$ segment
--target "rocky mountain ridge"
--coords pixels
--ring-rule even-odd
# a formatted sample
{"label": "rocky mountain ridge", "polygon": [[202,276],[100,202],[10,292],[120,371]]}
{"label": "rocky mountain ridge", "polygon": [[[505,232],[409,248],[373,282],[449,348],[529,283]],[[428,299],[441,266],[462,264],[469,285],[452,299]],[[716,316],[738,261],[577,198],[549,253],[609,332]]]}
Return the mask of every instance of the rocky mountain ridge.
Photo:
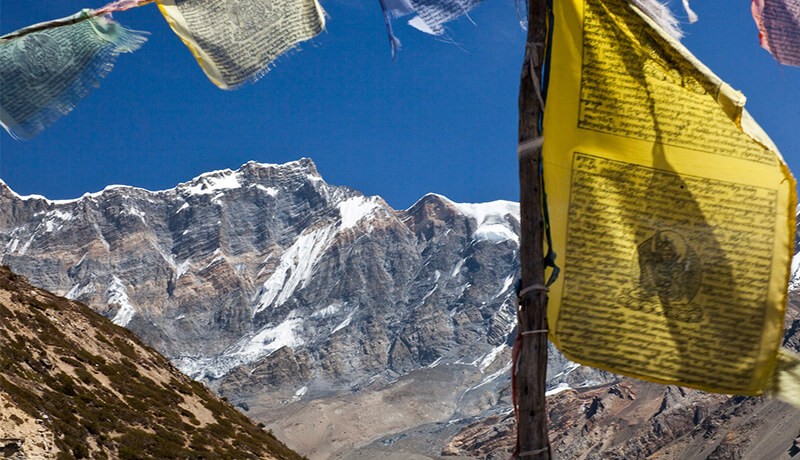
{"label": "rocky mountain ridge", "polygon": [[[508,391],[510,346],[515,324],[513,286],[517,277],[518,205],[510,202],[459,204],[430,193],[406,210],[393,210],[379,197],[367,197],[349,188],[326,184],[309,158],[281,165],[248,163],[237,169],[207,173],[171,189],[154,192],[119,185],[72,200],[51,201],[39,196],[21,197],[0,183],[0,261],[44,288],[83,302],[133,332],[172,360],[185,373],[204,382],[282,434],[290,445],[296,437],[289,425],[297,422],[297,413],[313,417],[319,406],[346,400],[357,406],[383,390],[389,400],[399,393],[420,396],[409,388],[426,386],[416,375],[433,376],[447,389],[437,409],[410,410],[411,404],[399,404],[397,422],[382,424],[364,418],[364,437],[336,444],[334,431],[318,437],[320,445],[335,446],[330,452],[317,452],[319,458],[336,455],[427,422],[448,422],[502,409]],[[555,353],[551,362],[552,386],[606,381],[603,373],[573,366]],[[332,426],[345,417],[331,413]]]}

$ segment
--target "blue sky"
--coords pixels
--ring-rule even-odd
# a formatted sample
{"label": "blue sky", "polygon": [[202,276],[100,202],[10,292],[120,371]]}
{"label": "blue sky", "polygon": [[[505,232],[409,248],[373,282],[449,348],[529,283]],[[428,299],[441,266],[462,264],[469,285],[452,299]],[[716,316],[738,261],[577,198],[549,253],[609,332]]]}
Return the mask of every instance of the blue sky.
{"label": "blue sky", "polygon": [[[313,158],[326,181],[382,196],[395,208],[405,208],[427,192],[437,192],[462,203],[518,198],[516,147],[518,77],[525,42],[513,0],[487,0],[470,15],[448,26],[456,45],[419,32],[397,20],[394,28],[404,45],[396,60],[392,61],[377,0],[321,0],[329,16],[327,31],[284,58],[260,82],[235,91],[220,91],[208,81],[188,51],[167,26],[154,4],[114,15],[124,26],[152,32],[148,43],[138,52],[120,57],[114,71],[72,112],[33,140],[18,142],[0,132],[0,177],[20,194],[40,194],[52,199],[74,198],[116,183],[156,190],[170,188],[205,171],[237,167],[250,160],[279,164],[305,156]],[[776,142],[795,174],[800,176],[800,69],[779,65],[759,46],[748,0],[695,0],[692,5],[701,18],[697,24],[684,26],[687,36],[683,43],[720,76],[748,96],[748,109]],[[0,32],[7,33],[30,24],[71,14],[82,8],[103,6],[102,0],[0,0]],[[677,0],[671,4],[680,17],[686,17]]]}

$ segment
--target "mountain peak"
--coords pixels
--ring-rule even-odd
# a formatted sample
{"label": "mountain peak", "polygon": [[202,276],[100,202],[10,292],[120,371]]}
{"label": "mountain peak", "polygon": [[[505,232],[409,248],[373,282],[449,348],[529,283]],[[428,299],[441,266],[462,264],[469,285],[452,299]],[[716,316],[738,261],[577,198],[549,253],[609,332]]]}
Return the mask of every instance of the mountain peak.
{"label": "mountain peak", "polygon": [[281,164],[263,163],[251,160],[241,166],[236,172],[241,172],[265,169],[289,171],[295,171],[304,172],[312,175],[319,176],[320,175],[313,160],[307,157],[302,158]]}
{"label": "mountain peak", "polygon": [[23,195],[18,194],[6,183],[0,178],[0,193],[22,201],[37,200],[56,205],[71,204],[90,199],[95,199],[113,190],[128,190],[148,194],[155,194],[168,193],[174,191],[192,194],[206,194],[222,190],[239,188],[245,185],[260,183],[261,179],[272,177],[290,177],[295,176],[315,182],[323,180],[312,159],[308,158],[301,159],[281,164],[260,163],[252,160],[242,165],[235,171],[228,168],[203,173],[186,182],[180,183],[175,187],[154,191],[138,187],[125,185],[108,185],[100,191],[88,192],[77,198],[53,200],[39,194]]}
{"label": "mountain peak", "polygon": [[282,164],[275,164],[261,163],[251,160],[234,171],[230,169],[225,169],[204,173],[187,182],[179,184],[175,189],[179,192],[188,194],[199,195],[215,193],[225,190],[237,189],[246,186],[274,182],[278,180],[290,178],[298,178],[302,180],[323,181],[313,161],[307,157],[299,160],[293,161]]}
{"label": "mountain peak", "polygon": [[498,200],[480,203],[462,203],[456,202],[445,196],[440,194],[429,192],[412,205],[407,211],[410,212],[422,206],[429,205],[445,206],[451,208],[464,215],[476,219],[479,223],[484,221],[488,216],[495,215],[504,215],[509,214],[519,219],[519,203],[506,200]]}

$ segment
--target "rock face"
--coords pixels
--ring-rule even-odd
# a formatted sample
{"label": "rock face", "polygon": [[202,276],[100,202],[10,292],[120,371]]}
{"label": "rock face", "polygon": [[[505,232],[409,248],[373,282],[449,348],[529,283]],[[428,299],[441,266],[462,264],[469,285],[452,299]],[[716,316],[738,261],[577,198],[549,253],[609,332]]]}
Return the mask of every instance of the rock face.
{"label": "rock face", "polygon": [[[406,210],[393,210],[380,197],[367,197],[346,187],[332,186],[323,181],[310,159],[280,165],[247,164],[238,169],[208,173],[169,190],[154,192],[119,185],[70,201],[50,201],[38,196],[20,197],[0,182],[0,260],[39,286],[80,301],[133,332],[172,360],[181,371],[201,380],[258,419],[267,422],[291,444],[296,441],[318,458],[337,455],[422,424],[447,422],[502,410],[508,399],[510,346],[516,319],[513,298],[518,269],[518,204],[509,202],[459,204],[431,193]],[[574,385],[605,382],[609,376],[573,366],[560,355],[551,357],[551,387],[566,381]],[[384,423],[351,413],[376,394],[385,394],[386,399],[408,398],[394,405],[398,420]],[[297,428],[298,414],[316,417],[320,404],[349,404],[334,410],[313,437]],[[428,404],[426,378],[433,378],[446,388],[439,404],[414,411],[413,404]],[[334,442],[336,426],[346,419],[363,428],[363,434]]]}
{"label": "rock face", "polygon": [[85,306],[33,287],[6,267],[0,267],[0,366],[0,450],[5,458],[33,459],[78,458],[252,458],[292,460],[301,458],[229,405],[220,400],[202,385],[187,378],[160,355],[142,343],[130,332],[114,325]]}
{"label": "rock face", "polygon": [[214,380],[230,374],[244,364],[280,367],[267,383],[272,388],[317,382],[326,389],[356,383],[354,372],[366,378],[388,370],[398,375],[431,363],[476,342],[483,353],[504,345],[513,326],[514,313],[508,300],[515,277],[517,207],[509,202],[460,208],[443,197],[428,195],[407,211],[394,211],[378,197],[365,197],[350,189],[326,185],[309,159],[280,166],[247,164],[239,170],[209,173],[168,191],[154,192],[118,186],[65,203],[17,196],[2,185],[0,215],[1,260],[36,284],[88,304],[117,323],[127,327],[175,361],[190,376]]}

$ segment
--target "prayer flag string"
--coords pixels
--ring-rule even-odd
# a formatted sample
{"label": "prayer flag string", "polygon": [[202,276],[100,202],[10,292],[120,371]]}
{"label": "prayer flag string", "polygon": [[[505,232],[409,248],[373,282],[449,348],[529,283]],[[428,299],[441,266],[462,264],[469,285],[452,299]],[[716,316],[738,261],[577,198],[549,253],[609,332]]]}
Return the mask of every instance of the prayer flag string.
{"label": "prayer flag string", "polygon": [[71,25],[94,17],[127,10],[154,2],[156,0],[119,0],[110,3],[99,9],[94,10],[90,9],[85,9],[80,12],[68,17],[52,20],[32,25],[4,35],[0,37],[0,44],[4,41],[19,38],[30,33]]}
{"label": "prayer flag string", "polygon": [[400,40],[394,35],[392,24],[392,18],[398,18],[413,13],[414,9],[408,0],[379,0],[384,18],[386,29],[390,43],[392,58],[394,58],[401,45]]}
{"label": "prayer flag string", "polygon": [[[232,89],[257,80],[267,72],[278,57],[325,30],[325,13],[317,0],[116,0],[98,9],[86,9],[68,17],[32,25],[0,37],[0,85],[0,122],[17,140],[33,137],[54,121],[71,110],[111,69],[118,54],[137,50],[145,40],[143,32],[132,32],[105,16],[156,2],[172,29],[188,47],[210,80],[222,89]],[[783,64],[800,66],[800,0],[752,0],[752,12],[759,29],[761,45]],[[393,58],[402,44],[393,31],[392,20],[411,15],[408,24],[423,32],[434,35],[445,35],[444,23],[471,12],[482,0],[379,0]],[[658,0],[625,0],[643,11],[674,38],[682,36],[677,21],[666,6]],[[686,0],[681,0],[691,23],[698,19]]]}
{"label": "prayer flag string", "polygon": [[155,3],[155,0],[117,0],[95,11],[98,15],[124,11],[151,3]]}

